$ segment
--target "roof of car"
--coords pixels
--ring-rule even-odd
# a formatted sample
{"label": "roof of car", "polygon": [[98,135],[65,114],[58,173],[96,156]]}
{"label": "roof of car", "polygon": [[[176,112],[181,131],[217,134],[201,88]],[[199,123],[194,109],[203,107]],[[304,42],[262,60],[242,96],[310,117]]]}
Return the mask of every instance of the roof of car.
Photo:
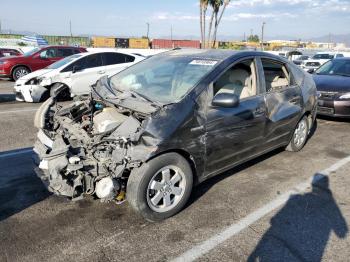
{"label": "roof of car", "polygon": [[239,51],[229,50],[207,49],[175,49],[165,52],[161,53],[158,55],[171,56],[177,56],[190,57],[202,59],[210,59],[219,60],[221,61],[233,56],[237,55],[248,56],[255,56],[259,55],[268,56],[280,59],[281,60],[282,58],[278,56],[266,52],[252,51]]}
{"label": "roof of car", "polygon": [[350,60],[350,57],[336,57],[338,58],[334,58],[334,60]]}
{"label": "roof of car", "polygon": [[85,56],[92,55],[90,54],[106,53],[117,53],[133,56],[140,56],[132,53],[130,53],[121,51],[113,50],[95,50],[97,51],[93,50],[92,52],[91,48],[89,51],[82,53],[78,53],[78,55]]}

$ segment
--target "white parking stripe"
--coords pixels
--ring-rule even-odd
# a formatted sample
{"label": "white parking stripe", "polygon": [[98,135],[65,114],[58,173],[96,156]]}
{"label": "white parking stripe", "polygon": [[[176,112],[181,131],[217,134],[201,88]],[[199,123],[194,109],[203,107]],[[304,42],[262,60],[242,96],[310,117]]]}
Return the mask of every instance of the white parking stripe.
{"label": "white parking stripe", "polygon": [[36,111],[39,109],[37,108],[30,108],[28,109],[24,109],[12,110],[4,111],[0,111],[0,114],[5,114],[14,113],[27,112],[31,112]]}
{"label": "white parking stripe", "polygon": [[344,158],[334,164],[328,168],[320,172],[314,177],[309,178],[307,181],[295,186],[295,188],[279,196],[279,197],[253,212],[242,219],[236,223],[228,227],[218,234],[195,246],[173,260],[175,262],[193,261],[197,259],[230,238],[236,235],[241,231],[260,219],[272,211],[283,205],[287,202],[291,195],[305,191],[310,187],[311,183],[314,183],[322,179],[323,176],[329,176],[337,170],[343,166],[350,162],[350,155],[349,157]]}
{"label": "white parking stripe", "polygon": [[0,158],[3,158],[12,156],[25,154],[29,153],[33,153],[33,149],[31,148],[24,148],[26,149],[22,149],[6,153],[0,153]]}

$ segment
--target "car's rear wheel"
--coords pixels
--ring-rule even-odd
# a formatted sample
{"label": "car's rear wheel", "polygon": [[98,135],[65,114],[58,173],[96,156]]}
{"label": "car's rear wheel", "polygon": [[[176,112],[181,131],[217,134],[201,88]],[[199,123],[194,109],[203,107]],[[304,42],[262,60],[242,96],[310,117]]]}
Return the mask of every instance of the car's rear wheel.
{"label": "car's rear wheel", "polygon": [[12,73],[12,79],[16,81],[17,80],[22,77],[30,73],[30,71],[27,67],[23,66],[19,66],[15,68]]}
{"label": "car's rear wheel", "polygon": [[289,144],[286,149],[288,151],[298,152],[299,151],[303,148],[307,140],[309,132],[309,122],[306,116],[304,116],[298,123],[294,131],[293,137],[292,138]]}
{"label": "car's rear wheel", "polygon": [[146,219],[150,221],[159,221],[172,216],[179,212],[186,204],[190,196],[193,183],[193,175],[191,167],[186,159],[176,153],[168,153],[155,158],[144,164],[139,168],[133,170],[130,175],[127,186],[127,199],[135,211],[142,215]]}

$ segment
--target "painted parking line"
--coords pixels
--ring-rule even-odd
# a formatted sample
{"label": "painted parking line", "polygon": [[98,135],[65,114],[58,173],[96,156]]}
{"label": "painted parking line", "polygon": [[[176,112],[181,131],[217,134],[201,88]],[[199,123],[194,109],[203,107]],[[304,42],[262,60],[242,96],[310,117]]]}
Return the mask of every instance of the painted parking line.
{"label": "painted parking line", "polygon": [[7,114],[14,113],[29,112],[33,112],[38,110],[38,108],[29,108],[27,109],[22,109],[14,110],[0,111],[0,114]]}
{"label": "painted parking line", "polygon": [[32,147],[28,148],[26,148],[14,150],[9,151],[1,153],[0,154],[0,159],[3,158],[19,155],[27,154],[32,153],[34,152]]}
{"label": "painted parking line", "polygon": [[346,164],[350,163],[350,156],[349,156],[340,160],[328,168],[318,173],[315,177],[311,177],[306,181],[296,186],[291,190],[281,195],[264,206],[256,210],[237,222],[231,225],[219,233],[199,244],[188,250],[184,253],[171,261],[178,262],[193,261],[199,258],[230,238],[236,235],[246,228],[265,216],[266,215],[285,204],[292,195],[305,191],[309,188],[312,183],[316,183],[321,180],[325,176],[329,176],[337,170]]}

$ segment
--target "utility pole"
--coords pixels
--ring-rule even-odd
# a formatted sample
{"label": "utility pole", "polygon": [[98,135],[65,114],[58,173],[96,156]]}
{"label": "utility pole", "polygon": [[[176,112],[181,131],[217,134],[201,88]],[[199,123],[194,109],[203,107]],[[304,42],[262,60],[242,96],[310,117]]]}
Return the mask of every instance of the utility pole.
{"label": "utility pole", "polygon": [[2,32],[2,27],[1,18],[0,21],[0,35]]}
{"label": "utility pole", "polygon": [[171,42],[173,39],[173,29],[172,24],[170,29],[171,33],[170,37],[171,35]]}
{"label": "utility pole", "polygon": [[247,42],[246,39],[246,33],[244,32],[243,42]]}
{"label": "utility pole", "polygon": [[72,37],[73,36],[72,33],[72,24],[70,19],[69,23],[70,29],[70,36]]}
{"label": "utility pole", "polygon": [[146,35],[148,40],[149,38],[149,29],[150,25],[147,21],[146,26],[147,24],[147,34]]}
{"label": "utility pole", "polygon": [[261,51],[264,51],[264,31],[266,23],[267,22],[263,22],[262,24],[262,28],[261,41]]}
{"label": "utility pole", "polygon": [[329,51],[331,48],[330,49],[331,43],[331,33],[329,33],[328,46]]}

